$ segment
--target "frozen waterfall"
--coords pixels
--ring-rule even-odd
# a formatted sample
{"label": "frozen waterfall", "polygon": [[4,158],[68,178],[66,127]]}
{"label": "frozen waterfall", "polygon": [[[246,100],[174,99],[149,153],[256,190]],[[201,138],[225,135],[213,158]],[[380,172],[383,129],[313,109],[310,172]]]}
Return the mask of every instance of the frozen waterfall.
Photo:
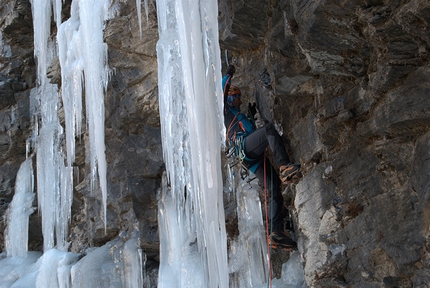
{"label": "frozen waterfall", "polygon": [[159,85],[160,115],[162,127],[163,150],[167,171],[159,202],[160,254],[159,287],[228,287],[227,241],[225,227],[220,150],[223,132],[220,116],[222,111],[221,105],[222,101],[220,55],[218,40],[217,7],[216,1],[181,1],[157,0],[157,10],[159,29],[159,41],[157,45],[157,55],[159,66]]}
{"label": "frozen waterfall", "polygon": [[[32,91],[30,99],[34,130],[34,136],[27,141],[27,159],[22,164],[16,179],[15,194],[8,212],[8,224],[6,240],[7,253],[0,253],[0,287],[77,287],[143,287],[142,270],[143,258],[138,234],[129,235],[123,234],[101,247],[88,250],[81,255],[68,252],[68,225],[70,221],[73,185],[73,165],[75,154],[75,140],[81,133],[83,91],[85,91],[87,125],[89,132],[92,189],[101,191],[102,195],[104,221],[106,225],[106,205],[107,191],[104,134],[104,94],[108,80],[107,47],[103,40],[104,21],[108,18],[109,0],[74,0],[71,6],[71,16],[66,22],[61,23],[61,0],[31,0],[34,31],[34,54],[37,61],[37,87]],[[42,220],[43,246],[44,253],[27,251],[29,215],[33,212],[33,172],[32,163],[35,157],[39,211]],[[62,73],[62,105],[65,115],[66,151],[62,151],[62,140],[64,132],[58,118],[58,110],[61,105],[60,94],[56,85],[50,84],[46,76],[47,68],[55,56],[59,56]],[[57,25],[57,41],[51,36],[51,10]]]}

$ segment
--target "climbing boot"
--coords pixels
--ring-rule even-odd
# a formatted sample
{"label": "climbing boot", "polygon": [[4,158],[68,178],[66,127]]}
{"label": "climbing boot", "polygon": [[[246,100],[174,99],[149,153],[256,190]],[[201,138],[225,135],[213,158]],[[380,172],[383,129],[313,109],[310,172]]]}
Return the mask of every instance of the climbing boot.
{"label": "climbing boot", "polygon": [[297,243],[294,241],[289,237],[282,231],[273,231],[270,235],[268,239],[269,244],[272,250],[273,249],[284,249],[287,251],[291,251],[297,248]]}
{"label": "climbing boot", "polygon": [[291,183],[296,176],[297,176],[300,171],[300,164],[287,164],[289,165],[284,165],[280,166],[280,178],[282,182],[282,184],[287,184]]}

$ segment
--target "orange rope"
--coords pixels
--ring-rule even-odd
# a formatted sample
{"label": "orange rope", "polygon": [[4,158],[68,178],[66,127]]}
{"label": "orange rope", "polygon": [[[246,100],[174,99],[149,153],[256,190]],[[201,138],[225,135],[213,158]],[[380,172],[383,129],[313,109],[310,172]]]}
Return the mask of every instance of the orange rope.
{"label": "orange rope", "polygon": [[267,196],[266,173],[266,152],[264,152],[264,178],[264,199],[266,211],[266,234],[267,244],[268,258],[269,278],[270,287],[272,287],[272,275],[271,258],[270,260],[271,254],[271,248],[269,242],[269,236],[270,238],[269,231],[269,216],[267,200]]}
{"label": "orange rope", "polygon": [[226,137],[227,141],[229,138],[229,133],[232,126],[237,117],[237,115],[240,113],[238,112],[233,119],[229,125],[228,129],[227,127]]}

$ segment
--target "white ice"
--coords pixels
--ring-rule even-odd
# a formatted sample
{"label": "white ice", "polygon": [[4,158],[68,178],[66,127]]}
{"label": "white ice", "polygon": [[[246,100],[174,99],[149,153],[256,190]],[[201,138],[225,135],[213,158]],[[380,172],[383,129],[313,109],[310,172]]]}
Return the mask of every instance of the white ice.
{"label": "white ice", "polygon": [[[82,103],[84,89],[85,91],[87,118],[90,141],[91,181],[91,189],[96,189],[95,184],[98,179],[102,196],[104,222],[106,226],[106,212],[107,182],[106,178],[107,166],[105,153],[104,130],[105,113],[104,106],[104,94],[107,86],[109,71],[107,64],[107,47],[103,40],[104,23],[108,16],[108,8],[110,1],[106,0],[81,0],[72,2],[71,9],[71,17],[59,26],[57,38],[59,51],[59,56],[62,73],[62,97],[66,124],[67,158],[67,167],[70,171],[75,159],[75,145],[76,137],[81,135],[82,115],[83,108]],[[72,172],[68,172],[64,175],[73,176]],[[67,181],[72,182],[72,177]]]}
{"label": "white ice", "polygon": [[[158,216],[160,239],[160,265],[159,272],[158,287],[206,287],[202,260],[199,254],[197,242],[197,235],[195,231],[195,221],[191,216],[190,206],[185,204],[182,210],[177,208],[177,201],[180,195],[173,195],[172,190],[168,187],[166,175],[163,175],[163,186],[159,201],[159,212]],[[191,200],[181,199],[187,202]]]}
{"label": "white ice", "polygon": [[[298,251],[291,252],[289,260],[282,265],[282,275],[280,279],[269,279],[270,271],[269,260],[267,241],[266,226],[263,222],[262,205],[267,206],[268,199],[260,199],[259,195],[263,194],[254,174],[250,173],[248,177],[243,180],[240,176],[240,169],[237,165],[231,168],[230,175],[229,185],[236,187],[235,192],[231,193],[236,196],[238,225],[239,234],[236,241],[230,242],[229,257],[230,281],[230,287],[235,288],[246,288],[250,287],[263,288],[269,287],[276,288],[305,288],[306,286],[302,260]],[[270,255],[275,255],[276,250],[272,250]],[[268,231],[271,228],[267,226]]]}
{"label": "white ice", "polygon": [[36,280],[36,287],[39,288],[47,287],[54,288],[67,288],[71,287],[71,269],[78,259],[79,255],[68,252],[61,251],[56,249],[52,249],[45,252],[37,261],[39,265],[38,274]]}
{"label": "white ice", "polygon": [[220,55],[218,40],[217,5],[216,1],[182,1],[158,0],[157,5],[157,12],[159,27],[159,41],[157,45],[157,54],[159,66],[159,95],[164,159],[166,164],[167,180],[160,197],[159,227],[161,238],[161,258],[158,287],[172,287],[173,282],[182,287],[228,287],[228,279],[226,239],[222,186],[221,162],[220,156],[223,126],[220,118],[222,101]]}
{"label": "white ice", "polygon": [[230,244],[229,259],[229,267],[232,279],[229,287],[254,287],[268,281],[269,269],[268,263],[267,246],[260,199],[259,198],[259,190],[258,181],[254,180],[250,183],[240,179],[234,183],[237,187],[236,197],[237,205],[237,213],[239,233],[237,240]]}
{"label": "white ice", "polygon": [[[0,259],[1,274],[0,287],[72,287],[71,270],[79,256],[66,251],[68,247],[67,238],[73,187],[74,136],[81,134],[83,75],[85,71],[85,86],[91,150],[92,177],[93,183],[97,173],[105,211],[107,191],[106,178],[106,166],[104,140],[104,94],[108,78],[107,57],[106,46],[103,42],[103,29],[107,14],[109,1],[75,0],[72,4],[71,20],[61,25],[61,0],[31,0],[32,7],[34,32],[34,52],[37,64],[37,87],[32,90],[30,100],[30,113],[34,119],[34,132],[27,142],[27,156],[32,157],[29,152],[36,152],[37,183],[39,213],[42,219],[43,246],[44,254],[35,262],[40,253],[27,252],[28,216],[31,212],[32,200],[31,157],[23,163],[17,178],[15,199],[10,207],[9,226],[14,225],[7,237],[8,258],[4,259],[5,253],[1,254]],[[142,281],[141,269],[142,265],[142,253],[137,247],[138,240],[133,237],[129,241],[122,257],[126,266],[115,280],[115,283],[123,282],[124,274],[128,276],[125,287],[140,285]],[[63,130],[58,119],[60,100],[56,85],[52,85],[46,77],[47,68],[58,52],[64,74],[62,78],[63,92],[63,107],[66,115],[67,161],[62,156],[61,145]],[[51,35],[51,14],[52,10],[59,33],[58,38],[59,48]],[[102,268],[107,263],[94,261],[91,264]],[[112,259],[110,267],[116,267]],[[84,283],[81,287],[93,287]]]}
{"label": "white ice", "polygon": [[139,253],[140,250],[139,245],[138,234],[135,233],[129,240],[125,241],[120,236],[100,247],[89,250],[87,255],[78,261],[71,269],[71,288],[108,287],[122,287],[126,288],[137,287],[142,287],[142,268]]}
{"label": "white ice", "polygon": [[36,287],[36,280],[38,273],[38,266],[36,263],[37,259],[43,254],[40,252],[29,252],[24,256],[6,257],[5,253],[0,253],[0,288],[8,288],[12,286],[25,288],[30,287]]}
{"label": "white ice", "polygon": [[5,253],[0,254],[0,288],[7,288],[12,287],[29,288],[35,287],[38,288],[83,288],[106,287],[115,287],[134,288],[143,286],[142,263],[142,252],[140,249],[138,232],[136,231],[127,241],[120,236],[98,248],[89,249],[85,252],[85,256],[55,249],[48,250],[43,253],[37,252],[29,252],[24,256],[6,257]]}
{"label": "white ice", "polygon": [[12,201],[9,206],[7,214],[7,224],[5,244],[8,257],[22,257],[26,256],[28,249],[28,235],[29,215],[33,213],[35,208],[32,205],[35,194],[34,191],[34,179],[32,163],[32,159],[30,158],[22,163],[17,175],[15,185],[15,193]]}
{"label": "white ice", "polygon": [[299,251],[292,252],[288,261],[282,265],[282,279],[287,286],[287,288],[303,288],[307,287],[305,280],[303,265]]}
{"label": "white ice", "polygon": [[132,237],[124,244],[123,261],[124,268],[123,287],[128,288],[143,287],[142,259],[143,255],[142,250],[140,247],[139,234],[135,231]]}
{"label": "white ice", "polygon": [[82,116],[83,71],[84,61],[81,47],[82,43],[81,34],[79,30],[80,26],[78,1],[73,1],[71,7],[71,17],[66,21],[60,25],[57,36],[59,52],[59,58],[61,69],[62,87],[62,98],[65,117],[67,149],[67,166],[70,167],[73,163],[75,159],[75,137],[81,134]]}
{"label": "white ice", "polygon": [[0,287],[3,288],[15,287],[28,288],[32,287],[41,288],[49,287],[52,288],[69,288],[71,283],[70,271],[73,264],[75,264],[79,256],[79,255],[68,252],[61,251],[56,249],[47,250],[43,255],[39,252],[29,252],[23,256],[2,258],[0,253]]}

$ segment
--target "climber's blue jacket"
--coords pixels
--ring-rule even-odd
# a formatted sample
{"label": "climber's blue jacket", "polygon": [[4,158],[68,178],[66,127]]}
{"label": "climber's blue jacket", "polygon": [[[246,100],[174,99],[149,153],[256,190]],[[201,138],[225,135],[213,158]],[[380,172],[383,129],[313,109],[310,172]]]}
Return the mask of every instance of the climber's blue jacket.
{"label": "climber's blue jacket", "polygon": [[[231,143],[237,146],[238,145],[235,140],[241,136],[243,140],[239,143],[240,147],[235,148],[244,150],[246,140],[246,136],[254,132],[253,124],[251,122],[243,113],[240,113],[238,108],[231,107],[230,105],[227,105],[226,113],[224,115],[224,119],[227,132],[226,138]],[[260,159],[251,159],[245,156],[245,162],[249,170],[254,173],[262,162],[262,158]]]}
{"label": "climber's blue jacket", "polygon": [[224,117],[225,126],[227,130],[227,134],[226,136],[228,140],[234,140],[233,137],[241,136],[245,137],[255,131],[251,122],[243,113],[240,113],[238,108],[231,107],[230,105],[227,105],[226,113]]}

